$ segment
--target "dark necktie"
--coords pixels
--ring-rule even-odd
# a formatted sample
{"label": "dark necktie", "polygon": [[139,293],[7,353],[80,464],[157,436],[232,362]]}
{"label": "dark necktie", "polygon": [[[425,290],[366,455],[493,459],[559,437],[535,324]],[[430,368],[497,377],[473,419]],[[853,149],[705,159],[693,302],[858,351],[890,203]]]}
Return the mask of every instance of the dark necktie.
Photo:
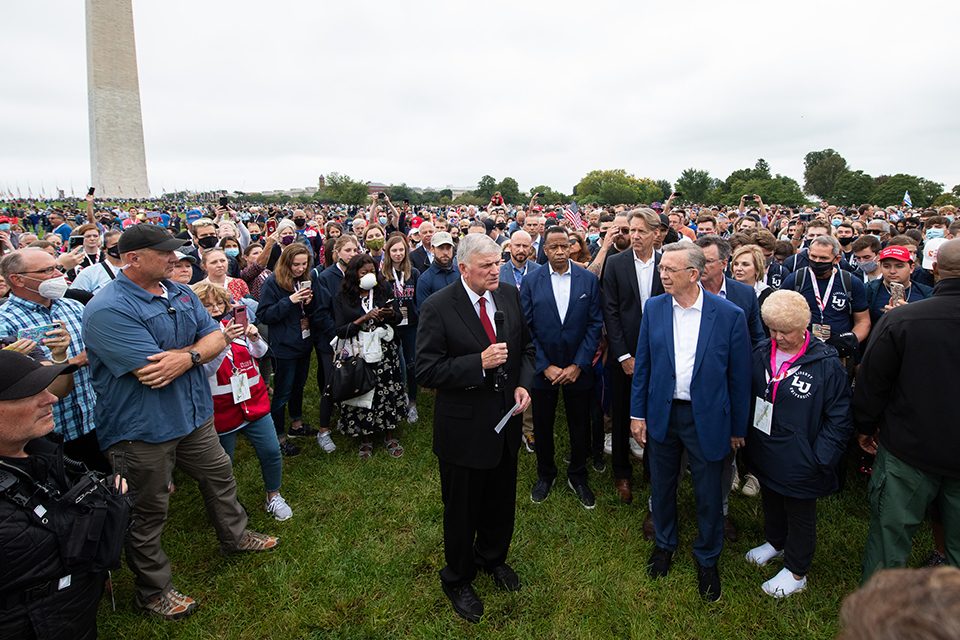
{"label": "dark necktie", "polygon": [[492,344],[497,342],[494,329],[486,312],[485,305],[486,307],[486,299],[482,297],[478,299],[479,307],[479,318],[488,338]]}

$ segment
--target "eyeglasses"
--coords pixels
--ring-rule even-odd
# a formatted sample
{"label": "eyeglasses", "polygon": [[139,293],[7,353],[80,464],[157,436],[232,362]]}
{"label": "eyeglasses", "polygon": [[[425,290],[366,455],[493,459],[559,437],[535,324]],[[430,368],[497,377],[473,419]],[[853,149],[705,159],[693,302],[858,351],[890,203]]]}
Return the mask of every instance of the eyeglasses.
{"label": "eyeglasses", "polygon": [[660,273],[665,273],[673,275],[685,270],[690,270],[695,268],[693,267],[675,268],[667,267],[659,264],[657,268]]}
{"label": "eyeglasses", "polygon": [[51,275],[55,272],[63,273],[63,269],[59,266],[52,266],[44,269],[28,271],[18,272],[14,272],[17,274],[29,274],[36,273],[46,275]]}

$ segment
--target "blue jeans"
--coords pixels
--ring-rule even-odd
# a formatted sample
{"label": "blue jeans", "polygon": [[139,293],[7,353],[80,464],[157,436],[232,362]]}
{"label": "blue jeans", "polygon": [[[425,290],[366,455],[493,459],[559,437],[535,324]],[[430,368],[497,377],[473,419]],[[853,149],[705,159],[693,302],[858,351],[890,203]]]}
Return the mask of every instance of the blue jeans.
{"label": "blue jeans", "polygon": [[274,377],[274,392],[271,404],[271,413],[277,436],[285,436],[285,415],[288,404],[291,422],[302,419],[303,392],[308,372],[310,360],[310,352],[298,359],[289,359],[275,358]]}
{"label": "blue jeans", "polygon": [[232,462],[238,433],[244,434],[254,449],[259,460],[264,484],[267,493],[279,491],[282,479],[282,460],[278,440],[270,413],[261,418],[249,423],[241,429],[219,436],[220,443]]}
{"label": "blue jeans", "polygon": [[415,403],[417,395],[417,385],[415,373],[415,358],[417,325],[399,327],[395,328],[396,336],[401,353],[401,369],[405,378],[407,390],[408,402]]}
{"label": "blue jeans", "polygon": [[677,486],[681,471],[681,455],[685,448],[689,458],[696,504],[698,535],[693,544],[693,554],[700,565],[706,567],[716,566],[723,544],[724,525],[722,511],[722,494],[721,479],[724,461],[707,461],[702,454],[691,405],[674,402],[671,410],[668,429],[663,443],[648,437],[645,456],[649,459],[651,478],[651,504],[657,547],[673,552],[678,546],[677,519]]}

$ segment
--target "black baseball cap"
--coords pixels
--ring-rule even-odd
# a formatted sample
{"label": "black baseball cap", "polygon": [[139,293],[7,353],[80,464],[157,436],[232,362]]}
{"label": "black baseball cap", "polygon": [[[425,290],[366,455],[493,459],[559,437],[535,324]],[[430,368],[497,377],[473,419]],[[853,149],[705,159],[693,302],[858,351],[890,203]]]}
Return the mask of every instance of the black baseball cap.
{"label": "black baseball cap", "polygon": [[123,253],[141,249],[153,249],[159,251],[172,251],[180,248],[189,243],[189,240],[177,239],[164,229],[153,224],[135,224],[123,232],[118,242],[119,252]]}
{"label": "black baseball cap", "polygon": [[53,365],[45,366],[34,360],[13,350],[0,350],[0,401],[9,401],[22,399],[36,395],[45,389],[60,375],[77,371],[77,366],[70,364]]}

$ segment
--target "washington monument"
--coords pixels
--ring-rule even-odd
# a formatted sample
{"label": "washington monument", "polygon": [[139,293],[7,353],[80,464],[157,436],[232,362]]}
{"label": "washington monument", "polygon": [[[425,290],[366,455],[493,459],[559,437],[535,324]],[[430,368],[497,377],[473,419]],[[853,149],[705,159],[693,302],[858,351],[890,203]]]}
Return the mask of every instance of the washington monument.
{"label": "washington monument", "polygon": [[97,196],[115,198],[145,198],[150,196],[147,177],[137,64],[133,24],[132,0],[86,0],[86,32],[90,141],[92,184],[97,190]]}

